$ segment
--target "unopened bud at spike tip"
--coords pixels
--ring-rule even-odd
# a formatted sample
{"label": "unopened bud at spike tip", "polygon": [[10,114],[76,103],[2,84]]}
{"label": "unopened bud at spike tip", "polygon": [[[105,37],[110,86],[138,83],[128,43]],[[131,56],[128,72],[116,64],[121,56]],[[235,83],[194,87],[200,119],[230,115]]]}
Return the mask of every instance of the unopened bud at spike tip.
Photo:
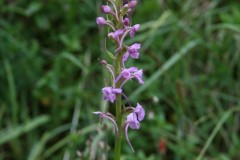
{"label": "unopened bud at spike tip", "polygon": [[102,5],[102,11],[107,14],[111,12],[111,8],[110,7],[106,5]]}

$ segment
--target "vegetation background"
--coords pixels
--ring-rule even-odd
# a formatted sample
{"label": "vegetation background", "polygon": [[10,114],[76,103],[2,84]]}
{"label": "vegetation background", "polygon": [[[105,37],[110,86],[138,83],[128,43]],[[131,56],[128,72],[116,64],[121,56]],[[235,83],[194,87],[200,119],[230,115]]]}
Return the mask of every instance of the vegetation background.
{"label": "vegetation background", "polygon": [[[95,18],[101,14],[100,5],[106,1],[90,0],[54,0],[50,1],[42,0],[0,0],[0,160],[53,160],[96,159],[100,160],[112,159],[114,137],[111,124],[106,122],[100,126],[97,116],[92,114],[93,111],[106,109],[107,105],[102,100],[101,89],[105,83],[106,73],[100,64],[98,59],[109,59],[102,48],[106,32],[95,24]],[[240,156],[240,32],[240,3],[236,0],[140,0],[138,6],[133,15],[133,23],[141,23],[141,29],[134,39],[129,39],[128,43],[141,42],[142,46],[140,60],[128,62],[144,69],[144,77],[145,83],[142,87],[131,82],[127,84],[126,92],[134,103],[140,101],[146,111],[146,118],[141,125],[141,130],[129,130],[130,139],[137,153],[132,153],[125,140],[123,144],[123,160],[221,160],[238,160]]]}

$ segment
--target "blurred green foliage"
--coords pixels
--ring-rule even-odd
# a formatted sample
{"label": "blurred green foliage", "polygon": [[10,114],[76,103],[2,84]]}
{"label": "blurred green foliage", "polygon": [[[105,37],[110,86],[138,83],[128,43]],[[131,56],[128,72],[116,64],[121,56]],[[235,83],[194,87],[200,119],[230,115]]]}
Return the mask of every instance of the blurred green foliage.
{"label": "blurred green foliage", "polygon": [[[110,159],[114,156],[112,151],[114,138],[111,124],[106,123],[101,127],[96,116],[92,115],[93,111],[102,110],[108,107],[102,100],[101,88],[106,82],[106,74],[99,63],[99,58],[109,59],[102,48],[106,31],[97,27],[95,23],[96,16],[101,14],[100,9],[101,1],[85,0],[40,1],[34,0],[0,0],[0,160],[13,160],[74,159]],[[231,160],[240,158],[240,128],[239,123],[240,115],[240,5],[238,1],[210,0],[167,0],[140,0],[139,5],[132,16],[134,23],[141,23],[141,30],[133,39],[128,39],[129,44],[135,41],[143,43],[139,61],[129,61],[128,65],[134,65],[144,69],[145,86],[140,86],[129,83],[125,89],[133,102],[141,101],[146,110],[146,118],[139,131],[129,130],[129,136],[136,151],[134,155],[124,140],[122,160],[163,160],[168,159],[181,160],[203,159],[216,160]]]}

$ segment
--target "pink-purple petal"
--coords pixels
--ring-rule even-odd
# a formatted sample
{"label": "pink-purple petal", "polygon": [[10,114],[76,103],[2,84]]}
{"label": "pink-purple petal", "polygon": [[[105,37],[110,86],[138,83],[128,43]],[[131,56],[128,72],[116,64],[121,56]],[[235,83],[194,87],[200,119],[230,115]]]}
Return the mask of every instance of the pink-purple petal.
{"label": "pink-purple petal", "polygon": [[102,89],[103,97],[103,99],[112,102],[110,103],[114,103],[114,102],[116,98],[116,94],[121,94],[122,90],[122,89],[119,88],[105,87]]}

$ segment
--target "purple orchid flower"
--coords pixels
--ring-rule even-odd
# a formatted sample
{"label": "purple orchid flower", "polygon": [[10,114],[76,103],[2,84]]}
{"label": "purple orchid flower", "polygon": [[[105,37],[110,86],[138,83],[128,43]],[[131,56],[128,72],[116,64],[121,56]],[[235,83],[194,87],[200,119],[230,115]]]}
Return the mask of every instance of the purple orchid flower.
{"label": "purple orchid flower", "polygon": [[119,41],[120,34],[121,36],[124,32],[124,30],[123,29],[119,29],[114,32],[111,32],[107,35],[110,37],[116,40],[117,41]]}
{"label": "purple orchid flower", "polygon": [[139,49],[141,48],[141,44],[137,43],[134,43],[134,44],[128,47],[127,51],[124,55],[122,59],[123,62],[127,61],[128,57],[130,56],[135,59],[138,59],[139,57]]}
{"label": "purple orchid flower", "polygon": [[116,94],[121,94],[122,93],[122,89],[120,88],[106,87],[105,86],[102,90],[102,91],[104,95],[104,100],[110,101],[112,104],[114,102],[116,98]]}
{"label": "purple orchid flower", "polygon": [[128,115],[126,119],[124,127],[125,135],[127,141],[129,145],[133,152],[134,152],[134,150],[129,140],[128,135],[128,127],[132,128],[133,129],[139,129],[140,127],[140,121],[142,121],[143,120],[145,115],[145,111],[142,106],[138,103],[136,104],[138,105],[134,108],[133,112]]}
{"label": "purple orchid flower", "polygon": [[124,80],[120,87],[121,89],[123,85],[129,80],[133,78],[136,78],[138,80],[139,84],[143,84],[145,82],[142,79],[143,71],[141,68],[139,71],[137,67],[132,67],[123,69],[122,71],[116,79],[115,82],[116,83],[121,79],[123,79]]}
{"label": "purple orchid flower", "polygon": [[140,29],[140,25],[139,24],[135,24],[137,25],[132,26],[131,30],[129,34],[130,34],[130,37],[134,37],[135,33]]}

